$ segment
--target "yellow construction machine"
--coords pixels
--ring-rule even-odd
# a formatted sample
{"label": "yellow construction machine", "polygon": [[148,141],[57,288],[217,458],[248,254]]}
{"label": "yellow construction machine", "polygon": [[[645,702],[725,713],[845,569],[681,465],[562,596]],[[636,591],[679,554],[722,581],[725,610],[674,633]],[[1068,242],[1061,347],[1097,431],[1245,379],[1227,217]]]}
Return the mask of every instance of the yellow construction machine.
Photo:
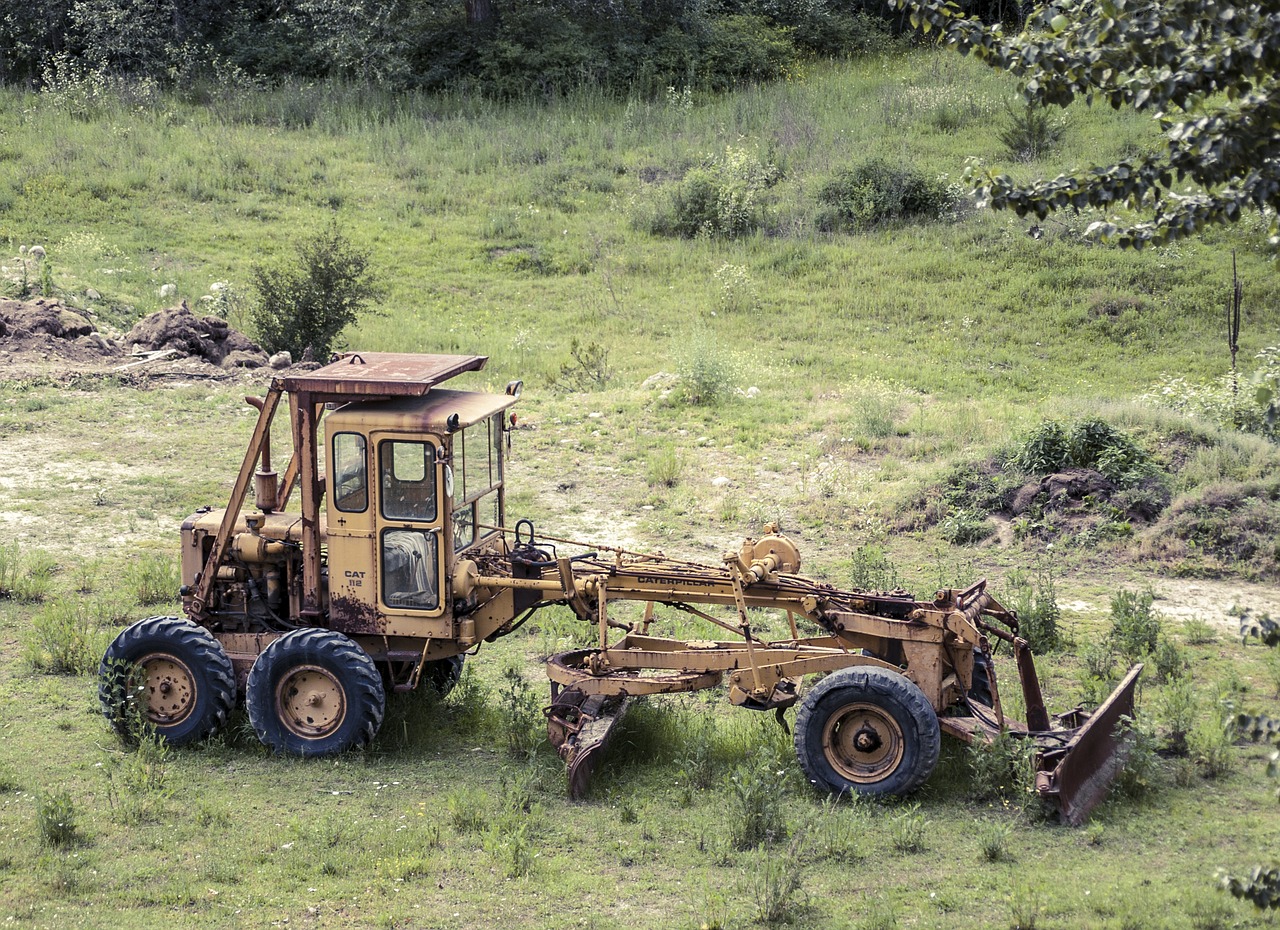
{"label": "yellow construction machine", "polygon": [[[595,645],[549,657],[548,735],[567,764],[570,795],[582,796],[612,728],[635,698],[725,686],[731,704],[779,714],[798,704],[794,725],[796,755],[809,780],[823,793],[906,794],[928,780],[938,759],[942,732],[967,742],[991,740],[1005,730],[1035,743],[1039,791],[1070,822],[1080,822],[1104,793],[1124,752],[1123,718],[1132,714],[1137,666],[1093,713],[1078,709],[1051,721],[1015,614],[997,603],[982,581],[919,601],[903,592],[844,590],[801,574],[796,544],[772,525],[710,565],[537,535],[530,521],[506,521],[506,463],[520,382],[498,395],[442,387],[457,375],[482,369],[485,356],[347,354],[318,370],[276,377],[264,397],[246,398],[258,411],[257,423],[225,509],[202,508],[182,525],[183,617],[152,617],[129,626],[111,643],[101,664],[100,697],[104,713],[116,728],[128,728],[131,704],[174,746],[205,738],[222,726],[240,697],[258,738],[277,751],[304,756],[328,755],[371,742],[383,719],[386,694],[428,684],[445,691],[460,675],[464,655],[516,629],[537,609],[563,604],[593,629]],[[999,641],[1008,644],[1016,660],[1027,721],[1006,718],[991,655]],[[676,639],[657,636],[659,607],[700,618],[712,639]],[[282,474],[273,469],[272,427],[286,397],[291,454]],[[761,610],[785,618],[787,635],[769,640],[756,631]],[[611,617],[610,606],[622,600],[644,604],[629,623]]]}

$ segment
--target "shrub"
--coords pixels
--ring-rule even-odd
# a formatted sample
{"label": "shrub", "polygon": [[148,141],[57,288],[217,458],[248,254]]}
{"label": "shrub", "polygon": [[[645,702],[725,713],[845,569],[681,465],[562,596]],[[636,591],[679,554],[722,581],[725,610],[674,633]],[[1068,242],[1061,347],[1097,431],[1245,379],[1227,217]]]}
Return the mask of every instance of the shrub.
{"label": "shrub", "polygon": [[926,848],[926,841],[931,823],[920,811],[920,803],[914,803],[895,816],[891,822],[890,831],[894,848],[900,852],[907,853],[923,852]]}
{"label": "shrub", "polygon": [[1012,832],[1012,824],[997,822],[979,822],[977,826],[977,833],[980,849],[984,860],[993,863],[1009,859],[1008,842]]}
{"label": "shrub", "polygon": [[817,226],[826,231],[861,229],[896,220],[920,217],[933,218],[955,207],[961,195],[959,188],[947,182],[945,178],[929,178],[913,166],[880,159],[872,159],[853,168],[840,171],[824,185],[819,194],[820,211]]}
{"label": "shrub", "polygon": [[998,136],[1010,159],[1023,162],[1035,161],[1056,150],[1065,134],[1067,121],[1064,113],[1053,114],[1044,106],[1028,101],[1021,109],[1007,104],[1007,125],[999,132]]}
{"label": "shrub", "polygon": [[852,587],[859,590],[888,591],[903,588],[904,582],[896,566],[881,546],[875,545],[860,546],[853,552],[850,582]]}
{"label": "shrub", "polygon": [[683,461],[673,444],[665,443],[650,453],[645,462],[645,475],[647,484],[651,487],[673,488],[678,484],[683,467]]}
{"label": "shrub", "polygon": [[680,398],[688,404],[709,406],[717,403],[730,393],[735,375],[735,370],[732,360],[721,348],[712,334],[699,328],[689,335],[675,351],[678,382],[676,390]]}
{"label": "shrub", "polygon": [[97,620],[89,606],[82,600],[59,600],[51,603],[36,613],[23,635],[25,661],[33,670],[50,674],[84,675],[94,673],[107,643],[107,634],[99,630]]}
{"label": "shrub", "polygon": [[1120,590],[1111,599],[1111,625],[1109,640],[1119,654],[1130,663],[1136,662],[1145,656],[1153,654],[1157,649],[1160,632],[1160,616],[1152,610],[1155,595],[1149,590],[1138,592]]}
{"label": "shrub", "polygon": [[1226,428],[1275,438],[1280,436],[1277,399],[1280,395],[1280,346],[1268,346],[1255,356],[1258,363],[1256,367],[1237,376],[1226,374],[1213,381],[1191,383],[1182,377],[1164,377],[1142,398],[1147,402],[1206,419]]}
{"label": "shrub", "polygon": [[758,155],[746,149],[727,146],[723,154],[708,156],[699,167],[692,169],[676,187],[667,210],[659,212],[648,221],[649,231],[656,234],[675,235],[691,238],[699,235],[733,237],[749,233],[764,223],[763,193],[780,180],[781,174],[776,165],[761,160]]}
{"label": "shrub", "polygon": [[1160,775],[1160,763],[1156,748],[1156,740],[1148,722],[1144,720],[1130,720],[1128,731],[1130,745],[1124,763],[1116,777],[1115,790],[1121,796],[1133,799],[1144,797],[1158,787]]}
{"label": "shrub", "polygon": [[173,558],[155,553],[150,553],[131,560],[125,572],[125,585],[140,606],[148,606],[177,601],[180,581],[178,568]]}
{"label": "shrub", "polygon": [[559,373],[551,380],[554,389],[570,392],[587,392],[604,389],[613,375],[608,363],[608,351],[597,342],[583,343],[576,337],[572,337],[570,345],[570,359],[562,364]]}
{"label": "shrub", "polygon": [[1089,419],[1078,422],[1068,429],[1063,423],[1046,420],[1017,443],[1007,458],[1010,465],[1030,475],[1047,475],[1069,467],[1090,468],[1098,471],[1121,487],[1130,488],[1157,474],[1149,454],[1128,434],[1099,419]]}
{"label": "shrub", "polygon": [[1011,591],[1010,604],[1018,615],[1020,635],[1026,639],[1036,653],[1045,654],[1061,647],[1061,636],[1058,626],[1061,616],[1061,610],[1056,599],[1056,586],[1051,567],[1037,566],[1033,578],[1018,569],[1011,573],[1008,582]]}
{"label": "shrub", "polygon": [[726,90],[740,83],[770,80],[781,76],[797,62],[797,52],[788,32],[771,27],[763,17],[751,15],[729,15],[708,20],[706,42],[700,69],[704,85],[714,90]]}
{"label": "shrub", "polygon": [[258,296],[249,313],[249,319],[264,347],[273,352],[287,350],[296,358],[301,358],[309,347],[318,359],[326,359],[343,328],[355,322],[368,303],[379,298],[381,293],[370,265],[369,253],[358,248],[343,235],[335,222],[325,230],[295,245],[296,262],[293,266],[256,264],[252,268],[252,284]]}
{"label": "shrub", "polygon": [[1168,746],[1171,751],[1179,755],[1187,753],[1187,738],[1194,726],[1199,709],[1193,685],[1189,679],[1184,677],[1171,682],[1162,691],[1157,704],[1159,716],[1168,729]]}
{"label": "shrub", "polygon": [[793,922],[808,909],[807,897],[803,889],[802,854],[802,838],[797,836],[782,853],[776,854],[772,846],[767,846],[761,854],[761,860],[755,870],[751,889],[756,907],[756,921],[768,925]]}
{"label": "shrub", "polygon": [[1233,727],[1225,724],[1211,715],[1208,719],[1202,719],[1192,731],[1187,741],[1191,757],[1205,778],[1212,779],[1231,773],[1235,765],[1234,748],[1232,743]]}
{"label": "shrub", "polygon": [[521,665],[509,665],[503,671],[499,693],[508,750],[513,757],[526,758],[532,755],[540,741],[541,735],[538,731],[538,723],[540,718],[538,697],[530,683],[525,679]]}

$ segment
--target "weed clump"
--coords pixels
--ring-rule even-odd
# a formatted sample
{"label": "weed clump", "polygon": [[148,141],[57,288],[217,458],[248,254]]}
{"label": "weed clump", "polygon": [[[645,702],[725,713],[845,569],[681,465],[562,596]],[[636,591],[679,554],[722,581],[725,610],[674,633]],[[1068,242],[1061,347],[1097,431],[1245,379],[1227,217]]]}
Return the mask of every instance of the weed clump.
{"label": "weed clump", "polygon": [[180,582],[178,569],[174,560],[169,556],[152,553],[130,561],[125,573],[125,585],[139,605],[148,606],[177,601]]}
{"label": "weed clump", "polygon": [[1057,650],[1062,644],[1062,638],[1059,628],[1061,610],[1057,602],[1055,582],[1051,567],[1037,565],[1033,578],[1019,569],[1010,574],[1008,583],[1012,593],[1011,604],[1018,616],[1020,635],[1026,639],[1036,653],[1043,654]]}
{"label": "weed clump", "polygon": [[959,189],[944,178],[930,178],[912,166],[880,159],[872,159],[854,167],[840,171],[823,186],[818,197],[821,208],[817,221],[819,228],[825,231],[839,231],[864,229],[892,221],[919,218],[935,218],[954,208],[961,197]]}
{"label": "weed clump", "polygon": [[1044,476],[1071,467],[1094,469],[1121,487],[1133,487],[1156,472],[1151,456],[1128,434],[1099,419],[1088,419],[1080,422],[1069,428],[1056,421],[1047,420],[1018,443],[1009,458],[1009,464],[1030,475]]}
{"label": "weed clump", "polygon": [[686,403],[699,406],[714,406],[731,393],[736,374],[732,359],[720,348],[712,334],[700,328],[694,331],[676,351],[677,375],[676,394]]}
{"label": "weed clump", "polygon": [[530,758],[541,740],[538,731],[539,713],[539,700],[533,688],[524,676],[521,665],[509,665],[504,669],[499,690],[499,696],[507,747],[510,754],[517,758]]}
{"label": "weed clump", "polygon": [[730,804],[733,822],[731,839],[734,847],[741,850],[750,849],[762,843],[773,843],[788,836],[781,800],[783,771],[776,751],[770,746],[764,746],[753,759],[737,766],[730,778]]}
{"label": "weed clump", "polygon": [[87,675],[97,671],[99,659],[106,647],[109,637],[100,627],[90,607],[84,601],[60,599],[47,605],[37,612],[23,634],[24,658],[31,670],[56,675]]}
{"label": "weed clump", "polygon": [[36,799],[36,818],[39,837],[43,844],[58,849],[65,849],[77,843],[81,839],[78,823],[78,814],[70,794],[64,790],[53,790],[40,793]]}

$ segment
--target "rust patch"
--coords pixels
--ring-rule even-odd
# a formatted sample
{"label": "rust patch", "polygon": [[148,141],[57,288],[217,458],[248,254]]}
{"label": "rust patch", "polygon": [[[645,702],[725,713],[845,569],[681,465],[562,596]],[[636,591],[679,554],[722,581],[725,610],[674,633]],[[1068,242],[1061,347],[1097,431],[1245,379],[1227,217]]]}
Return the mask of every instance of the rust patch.
{"label": "rust patch", "polygon": [[372,605],[349,597],[335,597],[330,600],[329,610],[330,628],[350,635],[357,634],[384,634],[386,630],[386,619],[384,615],[380,615]]}

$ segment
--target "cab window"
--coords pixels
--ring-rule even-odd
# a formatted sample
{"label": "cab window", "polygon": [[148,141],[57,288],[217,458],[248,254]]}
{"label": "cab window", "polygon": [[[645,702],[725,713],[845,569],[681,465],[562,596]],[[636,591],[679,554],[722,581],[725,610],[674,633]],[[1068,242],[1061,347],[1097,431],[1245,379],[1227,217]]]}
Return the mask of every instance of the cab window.
{"label": "cab window", "polygon": [[379,444],[379,463],[382,515],[389,519],[429,522],[436,520],[437,513],[434,445],[422,442],[388,440]]}
{"label": "cab window", "polygon": [[389,607],[414,610],[433,610],[439,606],[437,539],[435,532],[407,529],[389,529],[383,531],[381,540],[382,552],[382,582],[383,600]]}
{"label": "cab window", "polygon": [[454,497],[455,508],[452,512],[453,541],[455,551],[463,549],[483,537],[501,523],[502,441],[503,436],[501,413],[466,428],[455,436],[453,450],[456,472],[460,476]]}
{"label": "cab window", "polygon": [[338,433],[333,437],[332,464],[333,485],[332,504],[340,511],[351,513],[364,512],[368,506],[368,485],[366,443],[364,436],[354,433]]}

